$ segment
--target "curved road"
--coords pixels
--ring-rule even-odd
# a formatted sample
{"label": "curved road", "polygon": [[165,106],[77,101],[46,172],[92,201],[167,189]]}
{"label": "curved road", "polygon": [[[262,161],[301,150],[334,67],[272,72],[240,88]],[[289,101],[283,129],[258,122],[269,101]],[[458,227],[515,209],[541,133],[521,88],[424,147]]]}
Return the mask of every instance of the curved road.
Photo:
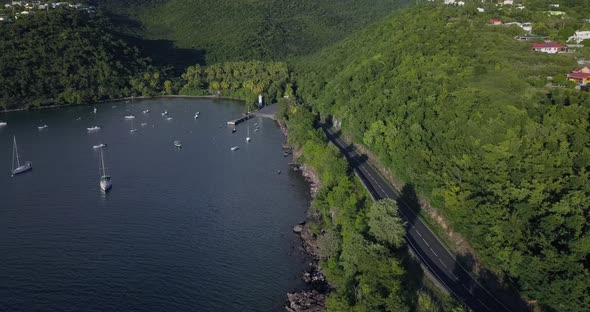
{"label": "curved road", "polygon": [[474,312],[496,312],[521,311],[523,307],[510,307],[509,303],[500,301],[480,284],[476,280],[457,260],[454,254],[447,250],[441,242],[406,203],[399,200],[400,194],[366,161],[348,144],[342,140],[332,128],[323,127],[324,131],[332,143],[338,147],[351,164],[355,172],[375,200],[386,198],[390,198],[398,201],[400,214],[407,222],[406,241],[413,251],[420,259],[422,263],[442,285]]}

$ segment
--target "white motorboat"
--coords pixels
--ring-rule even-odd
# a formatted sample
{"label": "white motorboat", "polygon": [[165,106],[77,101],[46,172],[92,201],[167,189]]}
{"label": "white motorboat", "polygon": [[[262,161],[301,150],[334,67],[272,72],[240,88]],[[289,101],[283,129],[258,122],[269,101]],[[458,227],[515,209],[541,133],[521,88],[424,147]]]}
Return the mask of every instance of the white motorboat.
{"label": "white motorboat", "polygon": [[238,130],[235,128],[234,128],[232,129],[232,133],[234,133]]}
{"label": "white motorboat", "polygon": [[0,121],[0,127],[7,126],[7,122]]}
{"label": "white motorboat", "polygon": [[142,123],[140,124],[142,127],[147,126],[147,123]]}
{"label": "white motorboat", "polygon": [[96,149],[101,149],[108,146],[106,145],[108,144],[102,144],[102,143],[98,145],[94,145],[93,148],[93,149],[98,150]]}
{"label": "white motorboat", "polygon": [[239,149],[239,147],[238,146],[234,146],[230,148],[231,151],[235,151]]}
{"label": "white motorboat", "polygon": [[148,109],[144,110],[143,109],[142,113],[145,114],[149,113],[151,111]]}
{"label": "white motorboat", "polygon": [[138,131],[137,129],[132,129],[131,128],[130,133],[134,133]]}
{"label": "white motorboat", "polygon": [[86,129],[89,131],[97,131],[101,129],[99,126],[94,126]]}
{"label": "white motorboat", "polygon": [[166,110],[162,113],[160,114],[163,116],[167,116],[168,115],[168,111]]}
{"label": "white motorboat", "polygon": [[105,165],[104,164],[104,160],[103,151],[101,148],[101,159],[100,168],[101,176],[99,184],[102,191],[107,192],[112,186],[111,176],[107,174]]}
{"label": "white motorboat", "polygon": [[199,118],[199,114],[198,113],[194,115],[194,119],[198,119]]}
{"label": "white motorboat", "polygon": [[25,164],[21,165],[20,159],[16,142],[16,139],[13,135],[13,156],[11,172],[12,172],[12,176],[22,173],[26,172],[32,169],[32,162],[28,161],[25,162]]}
{"label": "white motorboat", "polygon": [[97,109],[95,106],[93,109],[93,113],[96,114],[97,113]]}
{"label": "white motorboat", "polygon": [[135,119],[135,116],[133,115],[128,115],[124,117],[124,118],[128,120]]}
{"label": "white motorboat", "polygon": [[173,143],[176,148],[182,148],[181,142],[179,141],[174,141],[174,143]]}
{"label": "white motorboat", "polygon": [[38,130],[42,130],[47,128],[49,126],[46,125],[42,125],[44,126],[40,126],[39,125]]}
{"label": "white motorboat", "polygon": [[173,119],[172,117],[167,117],[166,120],[169,121]]}

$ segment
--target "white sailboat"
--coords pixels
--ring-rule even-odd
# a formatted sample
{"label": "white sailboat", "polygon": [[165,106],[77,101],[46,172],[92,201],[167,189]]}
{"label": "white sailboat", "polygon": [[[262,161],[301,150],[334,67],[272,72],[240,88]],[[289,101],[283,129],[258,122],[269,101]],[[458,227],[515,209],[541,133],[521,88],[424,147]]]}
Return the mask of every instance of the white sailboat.
{"label": "white sailboat", "polygon": [[105,192],[107,192],[112,186],[111,176],[106,173],[106,169],[104,165],[104,158],[103,151],[101,148],[100,152],[101,158],[100,167],[99,169],[101,173],[100,184],[100,188]]}
{"label": "white sailboat", "polygon": [[28,161],[26,161],[24,165],[21,165],[16,142],[16,138],[14,137],[13,136],[14,141],[13,148],[13,156],[11,172],[12,172],[12,176],[22,173],[26,172],[32,169],[32,162]]}
{"label": "white sailboat", "polygon": [[250,142],[251,140],[251,138],[249,134],[249,126],[248,124],[247,133],[246,142]]}

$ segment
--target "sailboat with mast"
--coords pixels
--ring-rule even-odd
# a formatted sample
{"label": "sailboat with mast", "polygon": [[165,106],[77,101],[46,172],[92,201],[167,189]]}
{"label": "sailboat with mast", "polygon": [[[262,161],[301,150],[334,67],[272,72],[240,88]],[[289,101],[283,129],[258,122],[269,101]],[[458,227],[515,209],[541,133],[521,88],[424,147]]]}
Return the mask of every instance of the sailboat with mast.
{"label": "sailboat with mast", "polygon": [[32,169],[32,162],[28,161],[25,162],[25,164],[21,165],[20,158],[18,152],[18,150],[15,136],[13,136],[13,156],[11,172],[12,172],[12,176],[22,173],[26,172]]}
{"label": "sailboat with mast", "polygon": [[251,140],[251,138],[249,132],[249,125],[248,123],[247,129],[247,133],[246,142],[250,142]]}
{"label": "sailboat with mast", "polygon": [[102,191],[107,192],[112,187],[111,176],[106,173],[106,169],[104,165],[104,156],[102,148],[100,151],[101,160],[100,165],[101,178],[100,179],[100,187]]}

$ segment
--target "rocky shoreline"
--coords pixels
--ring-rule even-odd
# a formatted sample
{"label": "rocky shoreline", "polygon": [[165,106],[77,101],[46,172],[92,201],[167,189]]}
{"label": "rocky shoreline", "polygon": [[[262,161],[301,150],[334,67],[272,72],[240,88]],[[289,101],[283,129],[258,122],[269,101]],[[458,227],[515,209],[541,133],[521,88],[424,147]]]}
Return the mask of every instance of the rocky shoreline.
{"label": "rocky shoreline", "polygon": [[[306,289],[287,294],[287,301],[284,309],[289,312],[317,312],[325,310],[325,303],[327,296],[332,288],[325,277],[319,264],[320,259],[319,248],[317,240],[317,235],[313,233],[309,224],[318,223],[319,215],[315,214],[309,208],[306,218],[306,220],[294,226],[293,232],[301,238],[301,248],[312,259],[307,270],[302,275],[302,279],[307,285]],[[320,181],[318,176],[311,167],[296,162],[301,156],[301,151],[295,150],[293,153],[293,170],[300,171],[305,180],[309,182],[310,186],[310,195],[312,199],[315,197],[320,187]],[[284,124],[278,122],[281,130],[285,136],[288,136],[288,131]]]}

